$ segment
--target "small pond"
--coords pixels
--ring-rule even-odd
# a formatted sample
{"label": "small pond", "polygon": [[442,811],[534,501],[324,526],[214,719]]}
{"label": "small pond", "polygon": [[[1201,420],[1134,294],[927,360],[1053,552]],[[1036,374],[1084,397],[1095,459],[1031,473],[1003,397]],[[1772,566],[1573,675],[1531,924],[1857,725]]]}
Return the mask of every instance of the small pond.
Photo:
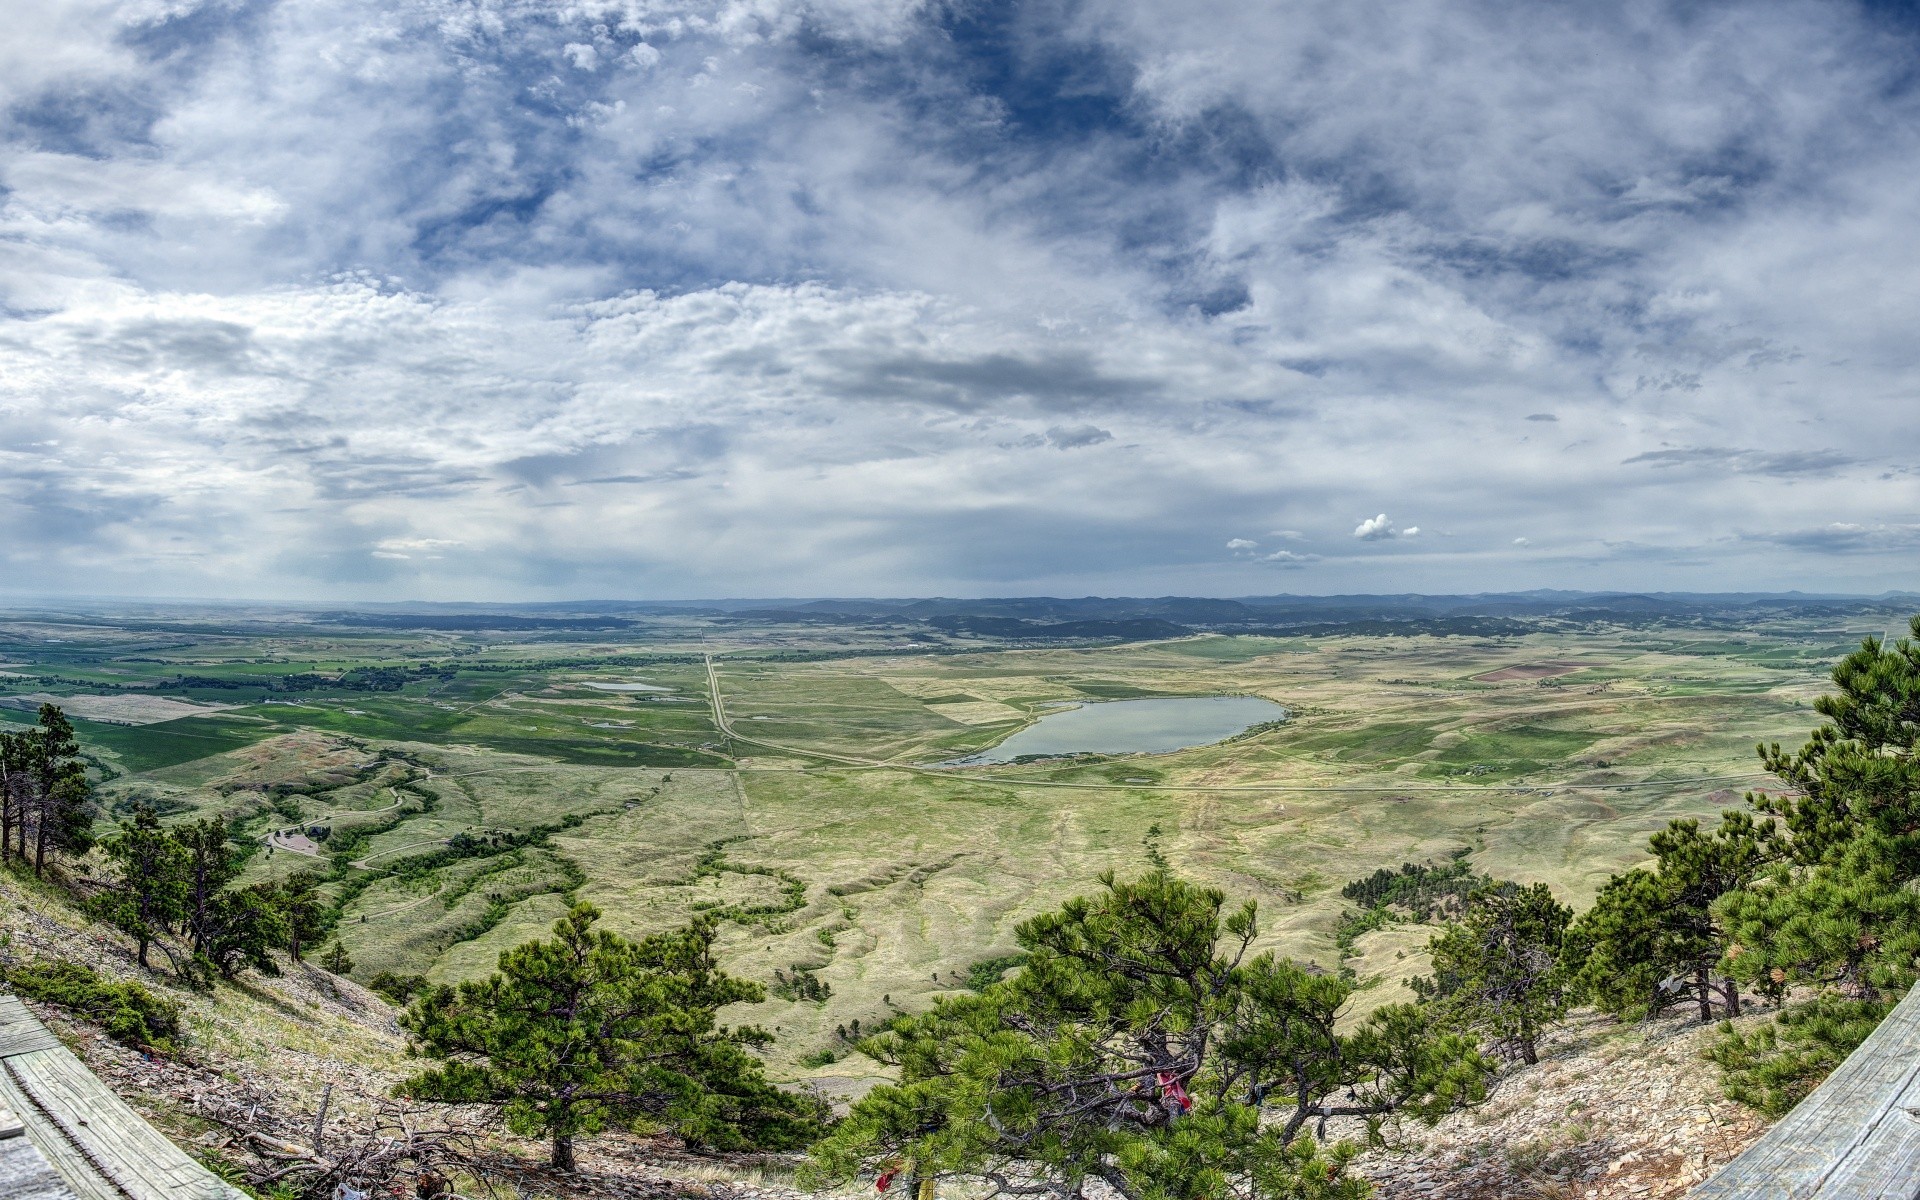
{"label": "small pond", "polygon": [[583,685],[591,689],[610,692],[640,693],[645,692],[670,692],[671,688],[641,683],[622,683],[588,682]]}
{"label": "small pond", "polygon": [[950,761],[947,765],[1005,764],[1023,756],[1037,755],[1161,753],[1214,743],[1233,736],[1254,725],[1285,719],[1289,713],[1283,706],[1263,698],[1243,696],[1135,699],[1092,703],[1048,713],[988,751]]}

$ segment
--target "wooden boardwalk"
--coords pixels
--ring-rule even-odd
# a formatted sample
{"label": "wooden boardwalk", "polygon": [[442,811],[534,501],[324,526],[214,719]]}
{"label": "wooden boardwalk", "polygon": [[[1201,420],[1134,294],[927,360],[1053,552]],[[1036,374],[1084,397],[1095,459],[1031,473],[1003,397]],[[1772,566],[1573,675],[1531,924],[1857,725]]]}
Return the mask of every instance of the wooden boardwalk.
{"label": "wooden boardwalk", "polygon": [[76,1197],[80,1200],[246,1200],[245,1194],[216,1177],[151,1126],[99,1080],[13,996],[0,996],[0,1105],[16,1114],[28,1141],[69,1190],[45,1191],[45,1180],[22,1176],[10,1192],[0,1176],[0,1200]]}
{"label": "wooden boardwalk", "polygon": [[1691,1193],[1691,1200],[1916,1200],[1920,1195],[1920,987],[1916,987],[1834,1073],[1796,1108],[1718,1174]]}

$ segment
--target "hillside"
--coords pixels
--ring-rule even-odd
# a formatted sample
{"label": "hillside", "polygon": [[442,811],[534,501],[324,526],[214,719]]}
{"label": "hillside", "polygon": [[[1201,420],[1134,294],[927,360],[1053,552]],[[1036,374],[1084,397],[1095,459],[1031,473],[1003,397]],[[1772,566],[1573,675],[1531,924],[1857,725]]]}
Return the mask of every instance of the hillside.
{"label": "hillside", "polygon": [[[181,1006],[186,1036],[178,1056],[169,1059],[129,1049],[61,1007],[31,1001],[31,1007],[106,1081],[157,1127],[215,1168],[238,1171],[265,1161],[241,1133],[252,1129],[302,1148],[309,1144],[316,1114],[330,1084],[330,1136],[344,1138],[365,1127],[409,1067],[393,1008],[377,994],[310,965],[201,992],[173,987],[165,974],[141,971],[119,937],[87,920],[60,892],[0,874],[0,933],[6,963],[52,958],[86,963],[108,978],[139,981]],[[1365,1154],[1358,1165],[1383,1197],[1478,1200],[1512,1197],[1659,1197],[1680,1195],[1764,1131],[1766,1120],[1720,1096],[1699,1054],[1708,1030],[1674,1019],[1631,1025],[1582,1013],[1549,1040],[1539,1065],[1510,1072],[1484,1107],[1448,1118],[1432,1130],[1410,1122],[1390,1130],[1393,1147]],[[541,1146],[488,1128],[482,1154],[490,1169],[534,1197],[696,1197],[704,1200],[791,1197],[791,1160],[689,1155],[671,1140],[611,1135],[584,1142],[578,1175],[562,1177],[539,1166]],[[438,1109],[421,1106],[425,1125]],[[1360,1134],[1335,1127],[1335,1137]]]}
{"label": "hillside", "polygon": [[[377,994],[314,966],[287,963],[281,977],[252,976],[202,992],[176,986],[170,974],[139,969],[123,939],[90,920],[59,890],[0,872],[0,967],[52,960],[85,964],[108,980],[135,981],[180,1007],[183,1036],[174,1055],[153,1054],[121,1044],[64,1006],[28,999],[26,1004],[109,1086],[176,1143],[236,1183],[268,1167],[272,1151],[310,1148],[321,1103],[326,1100],[328,1138],[348,1142],[371,1132],[394,1087],[416,1065],[408,1059],[393,1007]],[[712,1200],[756,1195],[761,1169],[752,1159],[689,1156],[674,1144],[616,1134],[587,1143],[578,1176],[562,1179],[541,1167],[540,1145],[513,1137],[475,1113],[453,1115],[451,1121],[483,1130],[475,1147],[495,1182],[528,1198],[692,1196]],[[410,1104],[406,1109],[416,1129],[446,1123],[450,1109]]]}

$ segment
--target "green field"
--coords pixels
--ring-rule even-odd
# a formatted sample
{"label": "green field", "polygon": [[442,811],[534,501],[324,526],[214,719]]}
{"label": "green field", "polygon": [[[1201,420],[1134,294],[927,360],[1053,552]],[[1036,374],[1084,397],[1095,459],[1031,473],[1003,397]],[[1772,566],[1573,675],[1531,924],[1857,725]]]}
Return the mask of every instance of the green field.
{"label": "green field", "polygon": [[[1378,868],[1468,849],[1481,870],[1550,886],[1583,906],[1607,875],[1640,859],[1647,835],[1674,817],[1712,815],[1760,784],[1754,743],[1804,737],[1829,665],[1858,641],[1831,621],[1778,617],[1730,631],[1593,626],[1498,637],[1206,635],[1135,645],[1033,647],[953,640],[929,649],[892,632],[672,616],[617,634],[342,631],[281,614],[185,618],[18,615],[0,622],[5,694],[54,697],[88,718],[76,722],[109,807],[145,800],[172,816],[224,811],[257,841],[277,827],[325,827],[329,858],[261,851],[249,869],[260,878],[314,866],[346,902],[342,935],[362,976],[386,969],[450,979],[487,970],[500,949],[541,932],[573,896],[598,904],[613,927],[634,934],[715,913],[729,967],[764,982],[801,969],[832,987],[823,1003],[774,998],[742,1015],[776,1030],[775,1069],[835,1089],[859,1087],[862,1067],[834,1061],[836,1026],[914,1007],[963,984],[974,965],[1010,953],[1018,921],[1092,885],[1103,870],[1139,870],[1150,826],[1180,869],[1262,902],[1266,945],[1334,968],[1340,884]],[[959,771],[926,765],[989,746],[1063,702],[1223,694],[1264,696],[1289,708],[1290,720],[1219,744],[1156,756],[1083,757]],[[1363,936],[1348,967],[1383,982],[1362,996],[1380,1004],[1423,967],[1424,931],[1392,928]],[[130,696],[232,706],[140,725],[101,715]],[[711,653],[727,725],[716,718],[704,663]]]}

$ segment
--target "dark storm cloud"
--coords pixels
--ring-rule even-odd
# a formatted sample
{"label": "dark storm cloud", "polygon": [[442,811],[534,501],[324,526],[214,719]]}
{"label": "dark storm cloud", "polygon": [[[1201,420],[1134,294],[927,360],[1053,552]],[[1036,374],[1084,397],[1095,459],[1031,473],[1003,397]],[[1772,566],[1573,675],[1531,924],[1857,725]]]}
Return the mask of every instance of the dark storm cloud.
{"label": "dark storm cloud", "polygon": [[1657,469],[1700,467],[1734,473],[1772,476],[1782,478],[1816,475],[1831,475],[1847,467],[1859,464],[1861,460],[1851,455],[1832,450],[1790,450],[1773,452],[1715,447],[1688,447],[1645,452],[1624,460],[1622,465],[1645,464]]}

